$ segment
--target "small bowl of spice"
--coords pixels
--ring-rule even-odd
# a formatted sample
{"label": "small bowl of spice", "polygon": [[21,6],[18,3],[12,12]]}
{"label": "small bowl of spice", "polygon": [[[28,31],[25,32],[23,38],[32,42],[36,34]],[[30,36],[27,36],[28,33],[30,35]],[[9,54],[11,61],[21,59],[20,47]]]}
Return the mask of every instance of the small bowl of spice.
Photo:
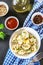
{"label": "small bowl of spice", "polygon": [[6,5],[8,4],[2,1],[0,1],[0,17],[4,16],[8,13],[9,9],[8,5]]}
{"label": "small bowl of spice", "polygon": [[15,16],[12,16],[8,17],[5,21],[5,27],[9,30],[14,30],[19,26],[19,22],[18,18],[14,17]]}
{"label": "small bowl of spice", "polygon": [[33,24],[38,25],[39,25],[43,24],[43,14],[39,12],[37,12],[33,14],[31,18],[31,19],[33,23]]}

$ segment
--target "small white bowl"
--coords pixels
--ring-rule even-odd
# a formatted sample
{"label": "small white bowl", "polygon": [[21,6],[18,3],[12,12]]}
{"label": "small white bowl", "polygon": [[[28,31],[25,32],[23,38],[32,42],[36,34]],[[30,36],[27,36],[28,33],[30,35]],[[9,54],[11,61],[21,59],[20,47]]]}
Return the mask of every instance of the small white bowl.
{"label": "small white bowl", "polygon": [[43,14],[40,12],[36,12],[32,15],[31,19],[32,23],[36,25],[40,25],[43,24],[43,22],[39,24],[35,24],[33,20],[33,18],[37,15],[41,15],[43,18]]}
{"label": "small white bowl", "polygon": [[[33,29],[28,27],[23,27],[19,29],[14,32],[11,36],[9,42],[9,46],[11,50],[12,53],[17,57],[23,59],[27,59],[28,58],[29,59],[35,55],[37,55],[35,54],[39,51],[41,44],[41,42],[39,34]],[[14,36],[15,35],[20,33],[23,29],[27,30],[27,31],[35,36],[38,42],[38,47],[37,51],[25,56],[19,56],[19,55],[14,53],[12,49],[12,42],[11,41]]]}
{"label": "small white bowl", "polygon": [[4,16],[8,13],[9,9],[9,8],[8,4],[2,1],[0,1],[0,5],[4,5],[6,7],[7,11],[4,15],[0,15],[0,17]]}
{"label": "small white bowl", "polygon": [[[19,19],[18,21],[17,17],[13,16],[8,16],[10,17],[6,18],[5,23],[5,27],[9,30],[15,30],[19,25]],[[12,29],[8,28],[6,24],[7,22],[10,18],[12,18],[16,19],[18,24],[17,25],[16,27]]]}

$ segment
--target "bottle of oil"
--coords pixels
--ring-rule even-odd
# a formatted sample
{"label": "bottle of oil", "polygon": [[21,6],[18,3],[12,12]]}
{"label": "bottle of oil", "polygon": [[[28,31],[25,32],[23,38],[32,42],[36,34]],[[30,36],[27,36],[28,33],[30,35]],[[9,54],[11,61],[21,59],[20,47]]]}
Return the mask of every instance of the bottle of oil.
{"label": "bottle of oil", "polygon": [[34,1],[32,0],[13,0],[13,8],[16,12],[21,13],[28,11],[29,11],[33,8],[32,7]]}

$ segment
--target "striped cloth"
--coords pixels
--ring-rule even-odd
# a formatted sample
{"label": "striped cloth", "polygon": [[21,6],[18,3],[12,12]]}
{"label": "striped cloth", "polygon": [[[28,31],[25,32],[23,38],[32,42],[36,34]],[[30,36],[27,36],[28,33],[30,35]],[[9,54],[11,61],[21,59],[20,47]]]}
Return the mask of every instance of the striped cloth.
{"label": "striped cloth", "polygon": [[[34,5],[33,8],[32,12],[30,12],[30,15],[29,13],[25,21],[23,26],[26,27],[24,26],[29,27],[30,27],[36,30],[39,34],[42,40],[43,36],[43,25],[38,26],[34,25],[31,21],[31,17],[34,12],[40,12],[38,11],[42,12],[43,15],[43,3],[40,3],[40,6],[37,0],[35,0],[35,4],[37,1],[37,5]],[[30,59],[20,59],[13,55],[10,49],[8,49],[8,51],[6,55],[5,59],[3,63],[3,65],[27,65],[29,63]],[[40,64],[39,60],[38,62],[30,64],[33,65],[40,65]],[[37,8],[36,9],[36,7],[37,7]]]}

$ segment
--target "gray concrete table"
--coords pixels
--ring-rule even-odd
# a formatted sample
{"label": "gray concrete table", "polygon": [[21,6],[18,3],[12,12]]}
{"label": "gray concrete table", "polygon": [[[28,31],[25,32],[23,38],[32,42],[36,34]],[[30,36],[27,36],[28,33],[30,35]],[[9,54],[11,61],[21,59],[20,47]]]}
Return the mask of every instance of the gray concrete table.
{"label": "gray concrete table", "polygon": [[[25,19],[27,16],[29,12],[27,12],[23,14],[19,14],[14,11],[11,6],[12,6],[11,3],[12,5],[12,0],[0,0],[1,1],[5,1],[9,6],[9,11],[7,15],[3,17],[0,18],[0,23],[4,23],[6,18],[9,16],[15,16],[19,19],[20,23],[19,21],[19,27],[18,28],[22,27]],[[9,37],[8,37],[3,41],[4,40],[0,40],[0,65],[2,65],[3,62],[6,54],[9,47],[9,40],[10,36]],[[10,35],[13,33],[13,31],[10,31],[6,29],[4,31],[8,33]],[[43,51],[43,41],[42,39],[41,47],[39,52],[42,51]],[[39,62],[41,62],[41,65],[43,65],[43,59]]]}

